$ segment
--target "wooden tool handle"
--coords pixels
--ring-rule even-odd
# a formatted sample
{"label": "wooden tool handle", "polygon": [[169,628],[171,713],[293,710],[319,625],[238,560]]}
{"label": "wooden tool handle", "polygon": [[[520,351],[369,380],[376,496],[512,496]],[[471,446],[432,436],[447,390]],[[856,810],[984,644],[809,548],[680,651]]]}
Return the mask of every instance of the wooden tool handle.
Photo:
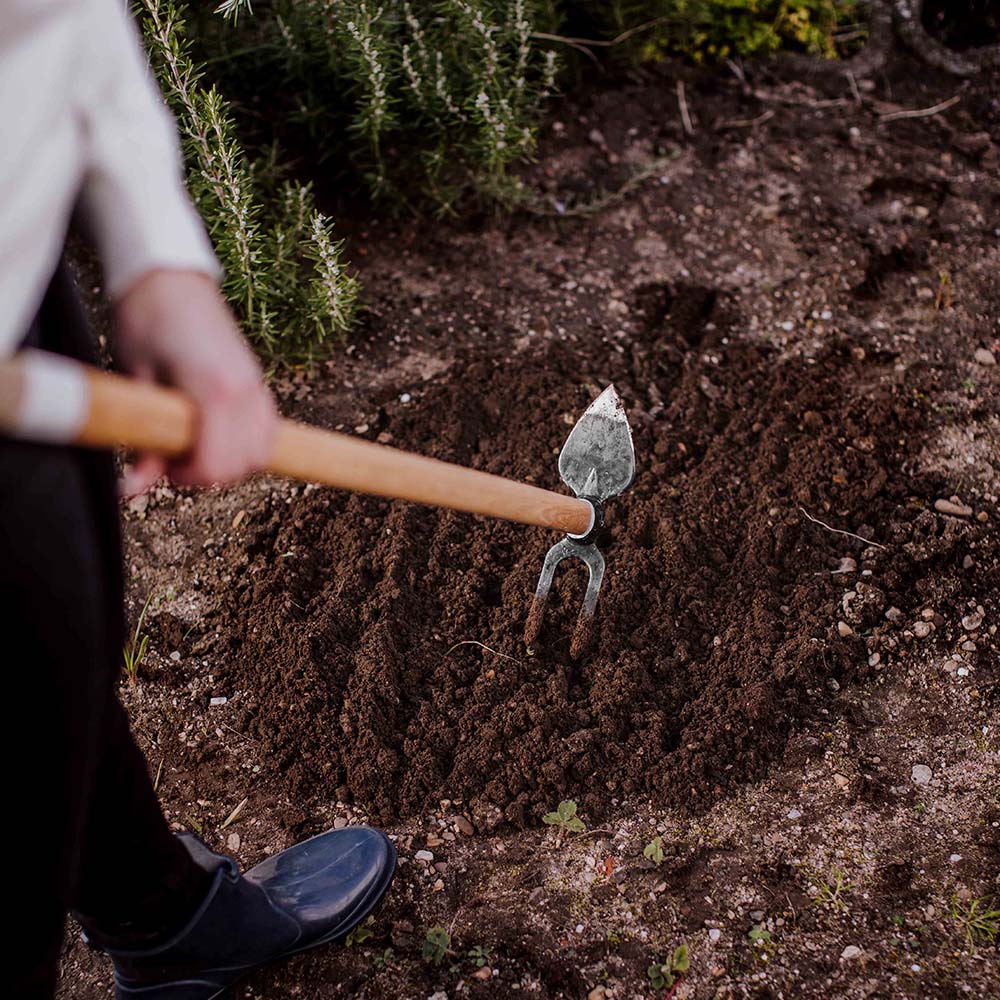
{"label": "wooden tool handle", "polygon": [[[364,493],[396,498],[581,534],[591,527],[592,511],[589,502],[519,482],[283,419],[280,423],[266,471],[297,479]],[[58,438],[97,448],[121,446],[175,457],[189,450],[195,439],[198,417],[196,404],[178,390],[151,385],[79,365],[72,365],[86,381],[85,397],[74,429],[63,436],[32,433],[31,437]],[[25,430],[22,419],[26,397],[45,391],[31,381],[22,360],[0,362],[0,429],[16,436]],[[71,365],[61,358],[57,361],[65,378]]]}

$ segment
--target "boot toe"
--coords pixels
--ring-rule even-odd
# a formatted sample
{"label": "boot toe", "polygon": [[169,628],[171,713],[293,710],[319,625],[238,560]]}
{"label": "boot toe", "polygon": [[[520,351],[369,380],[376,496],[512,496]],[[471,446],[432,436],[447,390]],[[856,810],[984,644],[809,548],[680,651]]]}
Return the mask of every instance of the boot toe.
{"label": "boot toe", "polygon": [[363,825],[328,831],[276,854],[249,871],[244,876],[248,881],[260,886],[272,902],[295,919],[303,931],[298,951],[345,935],[371,911],[384,894],[395,872],[396,851],[388,837],[380,831]]}

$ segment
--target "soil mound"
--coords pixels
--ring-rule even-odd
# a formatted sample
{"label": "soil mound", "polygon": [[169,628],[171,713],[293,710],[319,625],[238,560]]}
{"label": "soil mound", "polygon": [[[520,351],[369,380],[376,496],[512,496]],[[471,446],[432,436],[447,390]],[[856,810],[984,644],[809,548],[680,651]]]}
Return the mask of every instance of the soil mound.
{"label": "soil mound", "polygon": [[[576,662],[568,649],[584,583],[582,570],[560,570],[537,647],[526,649],[521,636],[550,532],[317,489],[254,517],[258,527],[234,558],[238,572],[222,620],[247,623],[221,640],[231,688],[244,691],[242,727],[267,748],[293,794],[360,801],[382,820],[416,813],[441,798],[464,800],[481,826],[529,822],[570,796],[593,818],[615,797],[642,794],[698,807],[778,754],[795,722],[825,697],[829,682],[848,683],[869,658],[862,638],[837,632],[844,590],[853,585],[865,598],[854,605],[855,630],[874,629],[889,605],[912,609],[935,566],[958,559],[954,538],[912,497],[933,497],[936,484],[914,482],[905,460],[918,449],[930,415],[920,401],[937,376],[929,366],[901,372],[854,341],[832,344],[820,356],[781,358],[771,346],[743,340],[725,301],[709,289],[652,287],[639,297],[648,321],[644,337],[613,343],[549,340],[509,358],[470,354],[405,404],[392,399],[369,434],[388,431],[399,446],[556,489],[556,455],[573,422],[602,386],[613,380],[627,405],[635,439],[637,478],[629,492],[610,505],[604,549],[608,565],[592,647]],[[883,549],[828,532],[805,518],[800,510],[889,546]],[[830,574],[849,555],[857,569]]]}

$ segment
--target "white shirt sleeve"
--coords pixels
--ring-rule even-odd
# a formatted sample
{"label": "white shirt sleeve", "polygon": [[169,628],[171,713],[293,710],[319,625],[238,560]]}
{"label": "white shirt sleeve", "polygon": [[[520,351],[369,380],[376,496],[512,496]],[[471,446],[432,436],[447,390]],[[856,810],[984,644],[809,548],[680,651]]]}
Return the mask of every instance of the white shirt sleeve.
{"label": "white shirt sleeve", "polygon": [[185,190],[175,127],[150,75],[136,30],[126,11],[126,0],[0,0],[0,358],[15,350],[27,332],[61,254],[71,213],[76,203],[104,264],[107,289],[117,298],[149,269],[160,267],[198,270],[218,277],[220,270],[201,222]]}
{"label": "white shirt sleeve", "polygon": [[82,219],[96,245],[103,264],[108,292],[113,298],[121,296],[141,275],[154,268],[191,269],[219,277],[221,271],[204,228],[185,188],[175,126],[150,73],[138,36],[121,0],[86,0],[86,36],[79,41],[85,48],[82,130],[85,144],[83,181],[79,204]]}

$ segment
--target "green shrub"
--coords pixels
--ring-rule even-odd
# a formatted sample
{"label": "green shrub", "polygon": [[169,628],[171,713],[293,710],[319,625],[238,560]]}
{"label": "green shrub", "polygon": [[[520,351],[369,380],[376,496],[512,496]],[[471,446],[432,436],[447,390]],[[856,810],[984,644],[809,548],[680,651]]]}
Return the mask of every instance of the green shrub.
{"label": "green shrub", "polygon": [[834,33],[838,26],[853,20],[857,13],[857,0],[633,0],[617,0],[608,4],[567,4],[567,13],[577,33],[590,32],[600,37],[613,38],[628,35],[618,53],[632,60],[649,61],[671,54],[687,57],[698,63],[720,61],[737,56],[750,57],[770,54],[782,48],[793,48],[816,55],[831,57],[837,54]]}
{"label": "green shrub", "polygon": [[274,81],[268,92],[287,105],[289,127],[304,130],[309,147],[337,167],[348,161],[373,195],[406,199],[423,195],[445,208],[470,187],[494,192],[503,184],[509,166],[529,156],[544,102],[553,89],[559,61],[551,42],[541,46],[532,36],[541,23],[551,27],[546,5],[538,0],[443,0],[433,3],[405,0],[274,0],[251,17],[238,16],[251,8],[245,0],[231,0],[226,9],[233,19],[234,85],[249,94],[258,80]]}
{"label": "green shrub", "polygon": [[230,106],[215,86],[203,86],[201,72],[192,60],[185,37],[184,6],[168,0],[139,0],[136,7],[150,58],[164,94],[177,117],[185,155],[189,188],[205,221],[224,272],[223,290],[261,355],[268,361],[291,364],[309,361],[346,335],[354,314],[358,290],[356,280],[343,268],[341,243],[333,238],[332,222],[315,208],[310,186],[290,181],[279,182],[265,161],[252,161],[236,137]]}

